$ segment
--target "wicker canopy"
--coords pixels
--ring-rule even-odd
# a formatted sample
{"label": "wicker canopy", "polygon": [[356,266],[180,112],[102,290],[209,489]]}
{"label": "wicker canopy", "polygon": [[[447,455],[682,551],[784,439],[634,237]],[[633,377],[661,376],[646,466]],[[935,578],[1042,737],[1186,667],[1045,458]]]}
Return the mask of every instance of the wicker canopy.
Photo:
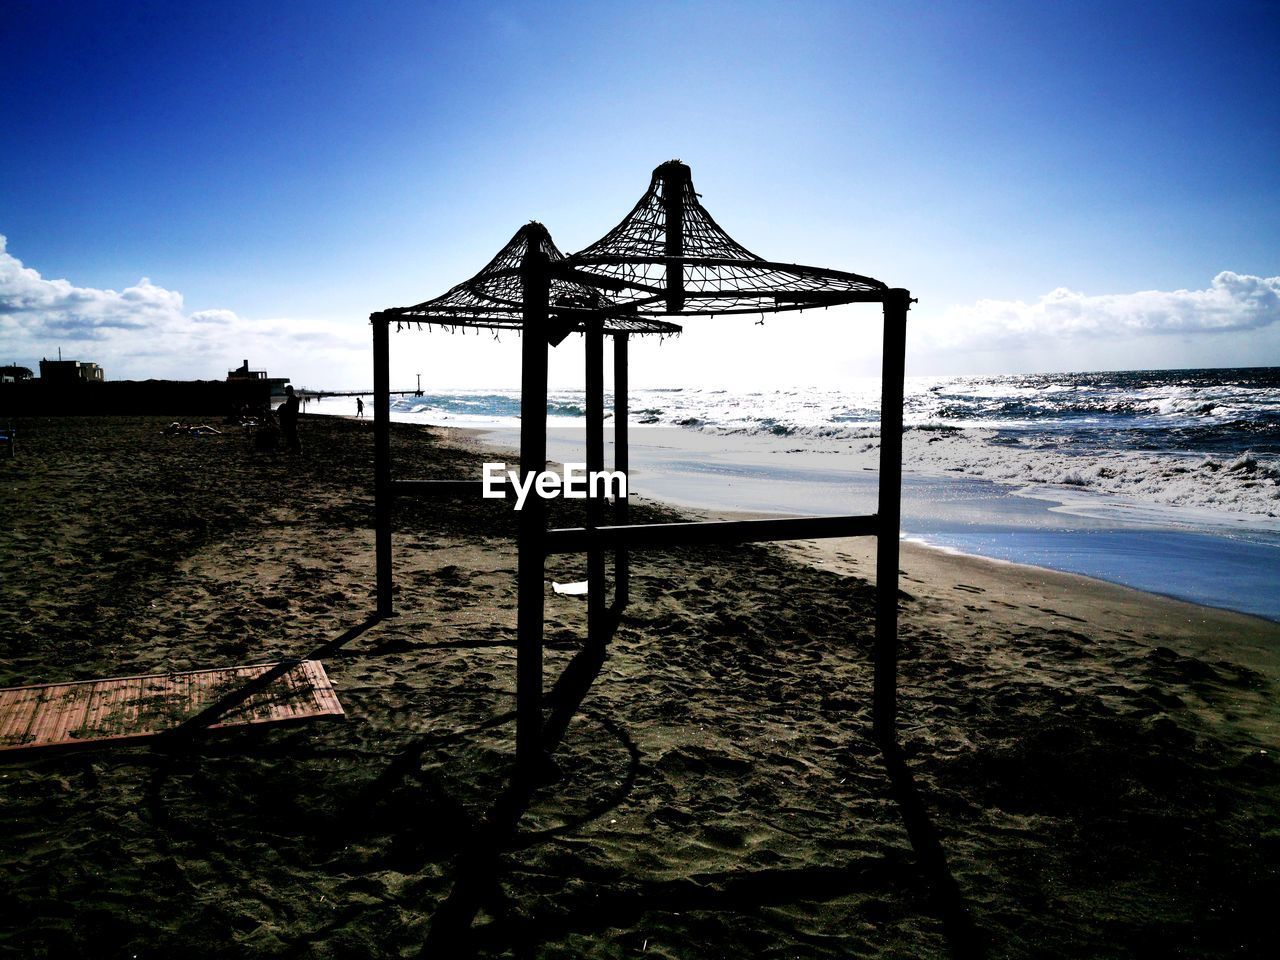
{"label": "wicker canopy", "polygon": [[550,289],[548,299],[548,339],[557,344],[568,333],[583,330],[588,319],[602,318],[607,332],[679,334],[680,326],[650,317],[637,316],[634,307],[616,302],[596,288],[565,277],[559,270],[566,260],[543,224],[533,221],[525,224],[479,273],[440,296],[414,306],[383,310],[382,316],[395,322],[495,329],[522,329],[524,325],[524,280],[522,268],[528,256],[538,257],[550,268]]}
{"label": "wicker canopy", "polygon": [[674,159],[655,168],[649,188],[625,219],[599,240],[567,259],[570,275],[578,282],[607,289],[614,301],[648,315],[695,315],[776,312],[863,301],[880,302],[888,286],[880,281],[846,272],[767,261],[745,249],[720,227],[702,205],[692,183],[689,166]]}
{"label": "wicker canopy", "polygon": [[534,221],[524,225],[479,273],[438,297],[413,306],[381,310],[380,317],[400,323],[521,330],[525,322],[525,266],[534,259],[545,265],[550,280],[546,337],[555,344],[570,332],[583,332],[589,322],[602,320],[606,333],[671,334],[680,332],[680,326],[656,318],[663,316],[779,312],[857,302],[881,302],[888,287],[880,281],[847,272],[764,260],[738,244],[709,216],[693,187],[689,167],[676,159],[655,168],[647,191],[624,219],[597,242],[566,258],[543,225]]}

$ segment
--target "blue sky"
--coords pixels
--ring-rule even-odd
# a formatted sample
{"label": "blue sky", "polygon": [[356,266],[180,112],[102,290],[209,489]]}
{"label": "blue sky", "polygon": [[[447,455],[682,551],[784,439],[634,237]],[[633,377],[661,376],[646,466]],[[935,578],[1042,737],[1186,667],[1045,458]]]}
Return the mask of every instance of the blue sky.
{"label": "blue sky", "polygon": [[[367,314],[431,297],[477,270],[524,220],[542,219],[566,252],[590,243],[622,217],[646,187],[652,167],[674,156],[688,161],[708,209],[740,242],[766,257],[850,269],[911,289],[922,301],[912,314],[909,371],[917,374],[1280,363],[1280,7],[1272,3],[237,3],[110,3],[10,0],[0,21],[0,73],[7,131],[0,159],[0,361],[33,362],[57,351],[103,361],[108,377],[219,376],[243,359],[318,387],[368,383]],[[827,382],[876,370],[874,310],[773,318],[763,327],[723,320],[691,321],[682,340],[638,351],[636,382]],[[395,375],[455,386],[516,384],[517,344],[417,333],[397,339]],[[558,350],[552,379],[573,385],[581,348]]]}

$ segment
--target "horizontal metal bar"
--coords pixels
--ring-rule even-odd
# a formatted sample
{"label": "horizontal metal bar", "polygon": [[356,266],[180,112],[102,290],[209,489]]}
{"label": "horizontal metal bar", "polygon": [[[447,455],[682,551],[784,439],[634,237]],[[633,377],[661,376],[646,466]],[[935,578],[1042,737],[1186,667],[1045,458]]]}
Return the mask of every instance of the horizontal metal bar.
{"label": "horizontal metal bar", "polygon": [[879,534],[879,520],[876,515],[860,516],[809,517],[753,520],[678,522],[670,523],[604,526],[593,528],[559,528],[546,531],[546,549],[549,554],[585,552],[589,549],[607,549],[613,547],[669,547],[687,545],[720,545],[753,542],[868,536]]}
{"label": "horizontal metal bar", "polygon": [[[415,497],[427,499],[462,498],[467,497],[482,498],[484,485],[483,480],[393,480],[391,486],[393,497]],[[514,488],[508,483],[502,483],[508,497],[514,496]]]}

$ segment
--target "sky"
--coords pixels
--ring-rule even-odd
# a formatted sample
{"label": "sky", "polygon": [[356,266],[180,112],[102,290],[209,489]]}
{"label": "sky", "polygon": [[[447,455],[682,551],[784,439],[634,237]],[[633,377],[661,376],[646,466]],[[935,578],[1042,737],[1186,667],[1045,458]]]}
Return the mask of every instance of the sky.
{"label": "sky", "polygon": [[[102,363],[108,379],[219,378],[242,361],[315,389],[363,388],[371,385],[370,312],[425,301],[478,271],[526,220],[543,221],[564,252],[587,246],[622,218],[647,187],[652,168],[671,157],[687,162],[707,210],[744,246],[769,259],[851,270],[912,291],[907,373],[929,375],[1280,364],[1280,5],[1270,2],[696,2],[692,3],[166,2],[7,0],[0,21],[0,88],[6,92],[0,182],[0,364],[62,356]],[[633,348],[633,385],[830,385],[879,370],[880,317],[874,305],[755,319],[690,318],[681,337]],[[392,386],[491,387],[519,385],[519,339],[416,331],[393,334]],[[581,384],[582,344],[574,337],[552,352],[552,385]]]}

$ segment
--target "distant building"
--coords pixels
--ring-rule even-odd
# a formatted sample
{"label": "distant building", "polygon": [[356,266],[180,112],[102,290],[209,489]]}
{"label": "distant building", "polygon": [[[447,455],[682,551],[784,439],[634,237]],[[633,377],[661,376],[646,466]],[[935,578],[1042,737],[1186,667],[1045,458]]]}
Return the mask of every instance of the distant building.
{"label": "distant building", "polygon": [[52,360],[42,359],[40,363],[40,380],[59,383],[78,382],[102,382],[104,377],[102,368],[97,363],[71,360]]}
{"label": "distant building", "polygon": [[249,369],[249,362],[246,358],[240,367],[228,372],[227,380],[267,379],[267,371],[257,371]]}
{"label": "distant building", "polygon": [[249,361],[245,358],[241,367],[228,371],[227,380],[231,382],[250,380],[255,381],[265,381],[269,384],[271,397],[284,396],[284,386],[289,382],[289,378],[270,378],[265,370],[250,370]]}
{"label": "distant building", "polygon": [[0,366],[0,382],[7,383],[28,380],[32,379],[33,375],[32,370],[23,366],[13,365],[8,365],[4,366]]}

